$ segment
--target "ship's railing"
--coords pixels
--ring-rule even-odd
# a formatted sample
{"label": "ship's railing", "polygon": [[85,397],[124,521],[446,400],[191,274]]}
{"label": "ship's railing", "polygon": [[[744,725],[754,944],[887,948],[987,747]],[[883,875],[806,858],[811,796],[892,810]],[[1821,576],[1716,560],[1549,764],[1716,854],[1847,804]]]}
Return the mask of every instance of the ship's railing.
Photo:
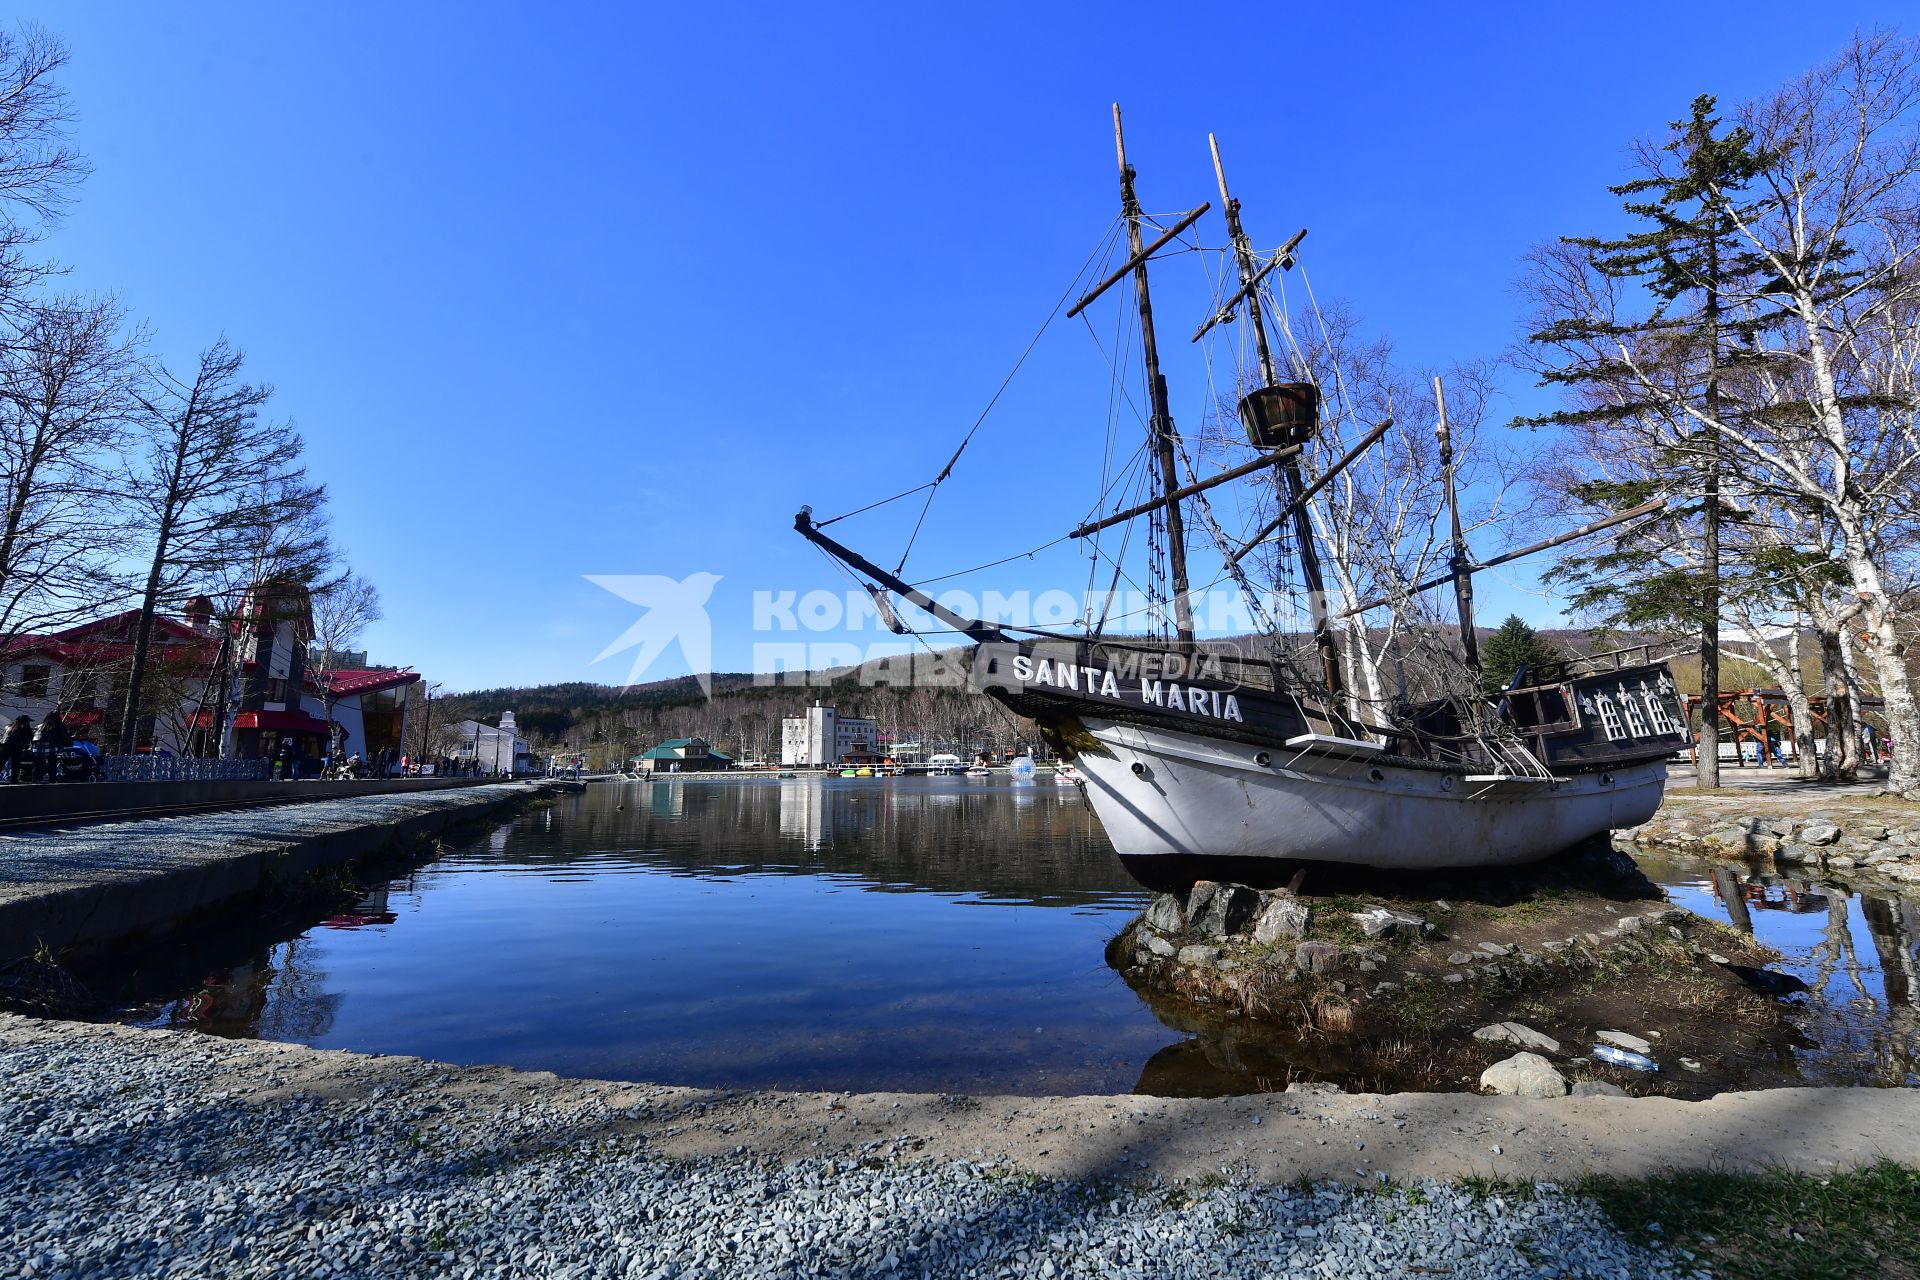
{"label": "ship's railing", "polygon": [[1529,675],[1538,683],[1550,683],[1632,667],[1651,665],[1668,660],[1673,656],[1667,644],[1648,642],[1617,649],[1573,656],[1561,661],[1541,664]]}

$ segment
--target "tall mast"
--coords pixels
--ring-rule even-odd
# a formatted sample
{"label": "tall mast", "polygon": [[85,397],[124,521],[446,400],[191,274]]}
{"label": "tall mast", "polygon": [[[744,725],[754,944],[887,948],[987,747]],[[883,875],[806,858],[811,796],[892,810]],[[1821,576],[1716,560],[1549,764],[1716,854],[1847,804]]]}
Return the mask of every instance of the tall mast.
{"label": "tall mast", "polygon": [[[1306,503],[1301,501],[1305,482],[1296,456],[1282,467],[1284,500],[1292,509],[1294,540],[1309,601],[1315,639],[1329,696],[1336,697],[1342,692],[1338,647],[1333,633],[1322,572]],[[1256,273],[1255,255],[1239,218],[1239,202],[1230,195],[1216,136],[1209,133],[1209,143],[1242,286],[1250,286]],[[1248,287],[1245,300],[1256,343],[1263,384],[1272,386],[1281,380],[1268,340],[1257,289]]]}
{"label": "tall mast", "polygon": [[[1172,494],[1180,487],[1175,448],[1175,430],[1168,403],[1167,385],[1160,369],[1146,262],[1143,256],[1142,211],[1134,190],[1134,172],[1126,160],[1119,105],[1114,103],[1113,112],[1123,208],[1127,226],[1130,255],[1139,260],[1133,274],[1141,325],[1144,364],[1148,379],[1151,411],[1149,436],[1159,463],[1163,493]],[[1169,564],[1178,649],[1182,654],[1194,651],[1194,634],[1190,603],[1183,514],[1177,500],[1166,504]]]}
{"label": "tall mast", "polygon": [[1480,668],[1473,612],[1472,566],[1464,535],[1456,492],[1454,458],[1441,378],[1435,376],[1433,384],[1438,412],[1436,430],[1445,499],[1449,510],[1452,547],[1450,565],[1456,599],[1462,645],[1467,664],[1477,672]]}

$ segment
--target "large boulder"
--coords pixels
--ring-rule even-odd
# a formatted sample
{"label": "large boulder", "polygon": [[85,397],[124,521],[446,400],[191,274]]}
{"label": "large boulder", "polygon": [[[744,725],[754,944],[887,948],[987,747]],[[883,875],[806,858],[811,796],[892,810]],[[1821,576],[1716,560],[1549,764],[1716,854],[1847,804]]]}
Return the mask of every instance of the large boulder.
{"label": "large boulder", "polygon": [[1504,1095],[1541,1099],[1563,1097],[1568,1091],[1566,1079],[1544,1058],[1531,1052],[1521,1052],[1494,1064],[1483,1072],[1480,1081],[1482,1087]]}
{"label": "large boulder", "polygon": [[1347,957],[1342,948],[1331,943],[1310,941],[1300,944],[1295,953],[1295,966],[1312,974],[1325,974],[1335,972],[1344,964]]}
{"label": "large boulder", "polygon": [[1257,943],[1272,944],[1284,939],[1297,939],[1305,936],[1310,924],[1310,909],[1291,895],[1274,894],[1268,896],[1253,923],[1253,938]]}
{"label": "large boulder", "polygon": [[1194,886],[1187,902],[1186,920],[1189,927],[1209,937],[1224,938],[1243,932],[1251,922],[1259,904],[1259,895],[1247,887],[1199,880]]}
{"label": "large boulder", "polygon": [[1841,836],[1841,829],[1832,822],[1821,821],[1808,823],[1800,832],[1800,842],[1807,845],[1819,846],[1831,844]]}
{"label": "large boulder", "polygon": [[1164,933],[1179,933],[1185,926],[1184,910],[1179,898],[1170,893],[1156,896],[1145,913],[1144,920],[1149,927]]}

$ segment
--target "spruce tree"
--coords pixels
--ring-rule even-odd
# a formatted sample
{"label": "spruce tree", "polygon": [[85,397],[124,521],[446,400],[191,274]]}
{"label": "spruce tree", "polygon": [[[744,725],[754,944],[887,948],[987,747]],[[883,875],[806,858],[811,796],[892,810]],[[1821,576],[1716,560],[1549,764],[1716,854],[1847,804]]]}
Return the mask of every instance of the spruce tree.
{"label": "spruce tree", "polygon": [[[1725,370],[1755,350],[1759,319],[1724,314],[1721,297],[1731,284],[1753,282],[1765,269],[1736,228],[1744,188],[1768,163],[1745,128],[1722,130],[1712,95],[1695,98],[1689,119],[1671,123],[1673,135],[1662,149],[1679,159],[1676,167],[1650,162],[1648,175],[1610,188],[1640,225],[1622,238],[1562,237],[1591,271],[1607,281],[1644,291],[1650,305],[1644,313],[1623,318],[1614,308],[1558,317],[1529,340],[1566,358],[1541,370],[1543,384],[1567,386],[1580,398],[1579,407],[1519,421],[1515,425],[1621,426],[1624,435],[1659,442],[1639,463],[1641,474],[1577,484],[1569,496],[1585,504],[1619,511],[1663,493],[1686,496],[1667,508],[1660,527],[1670,537],[1698,538],[1698,565],[1677,569],[1657,551],[1616,540],[1611,550],[1569,562],[1562,575],[1578,584],[1577,604],[1612,606],[1616,620],[1643,623],[1669,620],[1698,630],[1703,688],[1718,693],[1722,461],[1716,423],[1722,421]],[[1670,421],[1671,398],[1633,394],[1651,366],[1698,409],[1698,418]],[[1718,786],[1718,717],[1702,717],[1700,785]]]}
{"label": "spruce tree", "polygon": [[1510,615],[1481,649],[1481,672],[1486,690],[1492,694],[1504,689],[1524,670],[1536,673],[1543,665],[1560,661],[1561,655],[1557,649],[1539,636],[1533,628],[1516,615]]}

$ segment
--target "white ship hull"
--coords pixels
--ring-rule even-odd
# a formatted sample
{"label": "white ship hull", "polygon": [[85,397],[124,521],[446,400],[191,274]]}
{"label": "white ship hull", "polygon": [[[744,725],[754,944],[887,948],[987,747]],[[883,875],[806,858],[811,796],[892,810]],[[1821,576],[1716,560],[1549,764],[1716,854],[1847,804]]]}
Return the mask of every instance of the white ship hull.
{"label": "white ship hull", "polygon": [[1538,860],[1606,831],[1638,825],[1651,817],[1661,800],[1668,766],[1662,758],[1552,779],[1486,780],[1483,775],[1409,766],[1381,753],[1269,750],[1173,730],[1087,718],[1082,723],[1106,751],[1083,751],[1074,762],[1085,778],[1086,794],[1118,853],[1136,877],[1152,887],[1177,887],[1196,878],[1249,880],[1264,862],[1325,862],[1404,870],[1506,866]]}

